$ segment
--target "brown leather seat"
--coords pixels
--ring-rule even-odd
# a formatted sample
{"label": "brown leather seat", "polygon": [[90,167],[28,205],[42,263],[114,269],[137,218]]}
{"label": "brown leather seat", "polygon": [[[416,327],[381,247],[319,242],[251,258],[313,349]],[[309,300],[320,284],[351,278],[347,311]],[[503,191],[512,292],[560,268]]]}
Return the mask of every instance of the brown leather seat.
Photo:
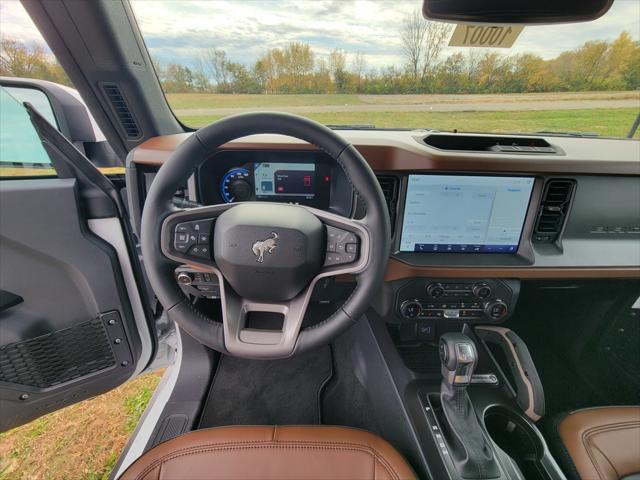
{"label": "brown leather seat", "polygon": [[389,443],[371,433],[351,428],[322,426],[288,426],[284,427],[264,426],[238,426],[206,429],[188,433],[158,445],[143,455],[126,470],[121,479],[140,480],[206,479],[211,480],[290,479],[301,480],[342,479],[349,480],[416,479],[415,474],[402,457]]}
{"label": "brown leather seat", "polygon": [[580,410],[569,413],[557,424],[557,433],[575,469],[572,473],[577,473],[582,480],[618,480],[628,478],[640,479],[640,407],[605,407]]}

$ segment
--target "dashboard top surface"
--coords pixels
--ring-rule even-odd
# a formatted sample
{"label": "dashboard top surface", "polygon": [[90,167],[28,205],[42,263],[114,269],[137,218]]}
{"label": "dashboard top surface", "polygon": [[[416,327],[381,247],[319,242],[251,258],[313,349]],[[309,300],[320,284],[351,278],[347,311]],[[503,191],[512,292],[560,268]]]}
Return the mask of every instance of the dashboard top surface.
{"label": "dashboard top surface", "polygon": [[[560,173],[622,175],[640,175],[640,141],[625,139],[556,137],[536,136],[559,148],[565,155],[538,154],[455,151],[446,151],[423,144],[422,138],[435,133],[424,131],[375,131],[341,130],[340,134],[357,148],[375,171],[426,171],[430,170],[453,171],[479,171],[513,173]],[[160,166],[169,158],[171,154],[191,133],[185,133],[151,138],[131,151],[128,161],[139,165]],[[278,150],[300,149],[318,150],[314,146],[294,138],[277,135],[266,134],[241,138],[225,144],[221,149],[261,149]],[[473,134],[479,137],[491,135]]]}

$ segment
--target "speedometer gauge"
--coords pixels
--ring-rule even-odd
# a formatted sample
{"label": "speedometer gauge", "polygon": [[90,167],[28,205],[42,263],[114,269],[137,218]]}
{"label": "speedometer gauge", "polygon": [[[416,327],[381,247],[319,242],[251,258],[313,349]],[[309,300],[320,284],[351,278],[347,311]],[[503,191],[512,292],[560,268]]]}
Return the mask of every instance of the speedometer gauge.
{"label": "speedometer gauge", "polygon": [[229,203],[245,201],[250,199],[254,193],[253,188],[250,182],[250,172],[245,168],[235,168],[228,171],[223,177],[220,184],[220,195],[225,203]]}

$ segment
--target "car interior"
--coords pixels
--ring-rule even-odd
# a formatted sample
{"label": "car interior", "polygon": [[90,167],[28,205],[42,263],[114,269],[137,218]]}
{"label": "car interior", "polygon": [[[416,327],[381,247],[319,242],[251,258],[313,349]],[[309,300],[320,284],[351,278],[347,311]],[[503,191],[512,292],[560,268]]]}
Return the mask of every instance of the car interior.
{"label": "car interior", "polygon": [[[423,479],[638,480],[640,472],[640,140],[548,134],[463,133],[407,129],[332,128],[292,113],[256,111],[226,117],[194,131],[183,125],[168,106],[129,1],[22,0],[24,6],[92,113],[84,113],[78,98],[46,81],[0,78],[3,88],[38,90],[48,98],[56,125],[28,97],[24,102],[24,126],[44,148],[58,176],[0,181],[0,254],[0,428],[1,432],[114,388],[161,363],[170,366],[113,470],[112,479]],[[431,20],[496,24],[545,24],[590,21],[607,13],[612,0],[524,1],[425,0],[421,13]],[[434,239],[445,232],[476,231],[478,240],[444,244]],[[109,167],[125,165],[125,175],[105,176],[96,166]],[[88,126],[94,121],[105,134],[99,139]]]}

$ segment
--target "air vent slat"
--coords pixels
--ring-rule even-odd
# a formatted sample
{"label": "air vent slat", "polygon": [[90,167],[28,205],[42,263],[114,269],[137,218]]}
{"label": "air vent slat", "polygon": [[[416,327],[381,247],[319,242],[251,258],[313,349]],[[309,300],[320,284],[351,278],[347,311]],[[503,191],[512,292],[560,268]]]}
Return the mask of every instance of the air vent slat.
{"label": "air vent slat", "polygon": [[394,228],[396,215],[398,195],[399,185],[399,180],[397,177],[389,175],[376,175],[377,178],[385,198],[391,222],[392,232]]}
{"label": "air vent slat", "polygon": [[574,187],[574,182],[569,180],[554,180],[548,181],[545,187],[540,205],[536,224],[534,232],[534,241],[541,243],[552,243],[557,240],[563,228]]}
{"label": "air vent slat", "polygon": [[102,84],[103,90],[112,107],[125,134],[128,139],[137,139],[141,137],[141,132],[139,127],[119,86],[115,84]]}

